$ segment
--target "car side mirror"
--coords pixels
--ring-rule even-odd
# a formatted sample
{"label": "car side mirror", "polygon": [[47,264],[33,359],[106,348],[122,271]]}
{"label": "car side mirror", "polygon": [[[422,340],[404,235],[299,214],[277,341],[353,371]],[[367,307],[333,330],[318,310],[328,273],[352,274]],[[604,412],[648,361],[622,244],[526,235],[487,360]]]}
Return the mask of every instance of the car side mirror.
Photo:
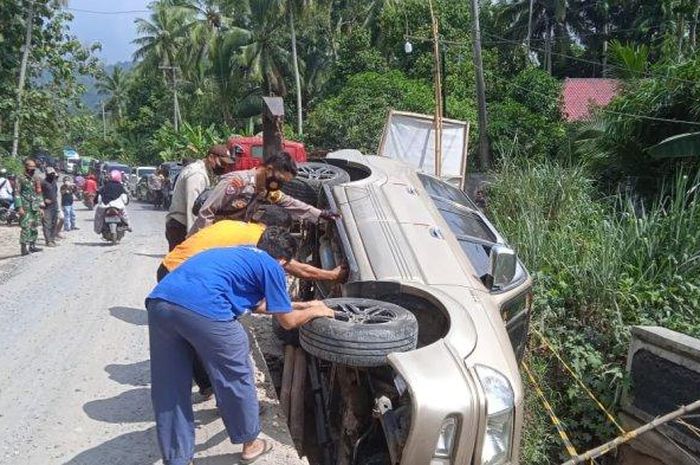
{"label": "car side mirror", "polygon": [[490,256],[490,267],[488,279],[489,289],[496,289],[503,288],[511,282],[515,276],[517,263],[517,257],[515,251],[503,245],[495,245],[491,247]]}

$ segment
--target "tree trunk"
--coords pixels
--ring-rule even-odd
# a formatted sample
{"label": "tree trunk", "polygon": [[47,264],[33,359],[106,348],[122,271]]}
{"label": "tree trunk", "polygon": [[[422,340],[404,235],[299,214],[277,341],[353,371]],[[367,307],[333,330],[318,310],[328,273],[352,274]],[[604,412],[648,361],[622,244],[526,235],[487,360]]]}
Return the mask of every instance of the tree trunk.
{"label": "tree trunk", "polygon": [[16,114],[14,124],[12,149],[11,153],[12,157],[16,157],[18,153],[22,98],[26,77],[26,71],[31,47],[33,31],[34,7],[34,2],[30,1],[28,5],[26,25],[26,31],[24,47],[21,63],[17,94],[17,103]]}
{"label": "tree trunk", "polygon": [[548,18],[546,21],[546,28],[545,51],[545,69],[551,76],[552,72],[552,27],[550,23]]}
{"label": "tree trunk", "polygon": [[292,54],[296,92],[297,116],[297,132],[299,135],[303,135],[303,124],[302,101],[301,79],[299,69],[297,47],[297,42],[294,18],[293,5],[289,4],[289,17],[291,34],[292,50]]}
{"label": "tree trunk", "polygon": [[691,49],[693,51],[695,51],[697,44],[697,24],[700,17],[700,0],[696,0],[693,15],[692,22],[690,26],[689,37]]}

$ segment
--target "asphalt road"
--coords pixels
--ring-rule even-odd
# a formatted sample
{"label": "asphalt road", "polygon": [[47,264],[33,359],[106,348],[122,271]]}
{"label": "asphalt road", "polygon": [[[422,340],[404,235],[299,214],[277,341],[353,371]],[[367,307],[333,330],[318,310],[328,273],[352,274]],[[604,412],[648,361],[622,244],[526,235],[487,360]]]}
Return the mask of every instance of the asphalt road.
{"label": "asphalt road", "polygon": [[[147,322],[144,299],[155,284],[156,270],[168,247],[163,234],[165,213],[143,204],[132,203],[128,208],[134,232],[129,234],[116,246],[109,245],[92,231],[92,213],[79,204],[77,215],[78,231],[70,231],[58,247],[25,257],[18,256],[18,228],[0,227],[0,465],[161,465],[151,407]],[[197,432],[196,465],[232,465],[238,462],[240,449],[229,442],[213,401],[199,402],[195,393]],[[262,368],[256,374],[264,435],[274,441],[275,449],[263,462],[269,464],[302,464],[293,448],[268,377]],[[251,324],[269,328],[264,321],[248,317]],[[252,338],[254,348],[258,347],[258,336]],[[259,356],[255,366],[265,366]]]}

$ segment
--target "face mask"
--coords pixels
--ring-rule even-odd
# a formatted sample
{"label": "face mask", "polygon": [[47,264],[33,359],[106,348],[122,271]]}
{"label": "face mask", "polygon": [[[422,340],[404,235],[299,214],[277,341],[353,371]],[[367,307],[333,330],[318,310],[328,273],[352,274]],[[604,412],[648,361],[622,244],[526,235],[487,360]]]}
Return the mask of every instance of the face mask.
{"label": "face mask", "polygon": [[225,174],[225,170],[226,170],[225,166],[221,165],[217,165],[212,168],[212,170],[213,174],[219,176]]}
{"label": "face mask", "polygon": [[265,182],[267,191],[279,191],[284,183],[284,180],[280,179],[273,175],[271,176],[267,176]]}

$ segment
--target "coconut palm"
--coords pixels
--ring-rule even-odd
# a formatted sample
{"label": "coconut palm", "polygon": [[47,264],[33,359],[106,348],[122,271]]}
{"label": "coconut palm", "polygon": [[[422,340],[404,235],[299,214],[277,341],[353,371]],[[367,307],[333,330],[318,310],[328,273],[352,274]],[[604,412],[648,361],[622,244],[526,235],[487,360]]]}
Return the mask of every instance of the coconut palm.
{"label": "coconut palm", "polygon": [[287,88],[283,78],[289,62],[289,54],[284,45],[282,34],[285,21],[284,4],[278,0],[250,0],[245,21],[247,29],[239,29],[246,37],[246,44],[241,47],[241,63],[249,68],[252,78],[262,81],[264,89],[269,93],[283,96],[287,95]]}
{"label": "coconut palm", "polygon": [[139,47],[134,53],[134,59],[154,59],[158,65],[169,66],[174,66],[188,24],[187,19],[188,10],[181,6],[175,6],[169,2],[162,1],[152,4],[153,12],[149,20],[141,18],[136,18],[137,37],[133,42]]}
{"label": "coconut palm", "polygon": [[96,84],[99,93],[103,95],[110,96],[106,106],[112,110],[116,110],[117,114],[118,120],[122,119],[128,84],[127,79],[127,75],[120,67],[115,66],[110,74],[104,74],[100,80]]}
{"label": "coconut palm", "polygon": [[[572,34],[582,33],[585,29],[585,17],[576,9],[580,4],[571,0],[533,0],[531,34],[533,42],[543,41],[543,48],[538,49],[544,53],[544,66],[551,74],[553,49],[557,47],[561,52],[565,51],[570,43]],[[515,40],[524,41],[527,35],[530,9],[530,0],[509,0],[500,11],[499,19],[507,28],[506,35]],[[536,45],[531,48],[537,50]]]}

